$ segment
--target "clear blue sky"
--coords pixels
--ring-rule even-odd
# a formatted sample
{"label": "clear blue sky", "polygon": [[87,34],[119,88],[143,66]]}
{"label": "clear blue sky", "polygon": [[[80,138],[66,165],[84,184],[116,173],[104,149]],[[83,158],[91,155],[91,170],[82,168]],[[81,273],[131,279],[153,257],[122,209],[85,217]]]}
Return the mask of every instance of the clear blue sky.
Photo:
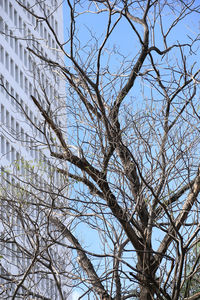
{"label": "clear blue sky", "polygon": [[[91,31],[97,35],[99,43],[100,44],[102,40],[102,33],[106,30],[107,19],[106,14],[99,15],[91,14],[83,14],[77,21],[76,25],[78,29],[78,36],[82,43],[82,46],[89,42],[89,36]],[[124,55],[128,57],[133,58],[135,53],[138,51],[138,42],[129,26],[127,26],[127,22],[120,22],[120,25],[116,27],[115,31],[112,35],[112,38],[108,44],[108,49],[111,43],[116,45],[116,49],[120,49],[120,51],[124,53]],[[168,46],[178,39],[181,43],[185,43],[187,39],[187,33],[193,35],[195,32],[194,36],[199,30],[199,22],[197,16],[193,15],[188,17],[187,23],[186,25],[186,21],[181,22],[176,28],[176,32],[172,30],[170,37]],[[99,242],[97,237],[92,231],[85,227],[83,227],[81,223],[81,227],[79,227],[79,232],[76,233],[81,240],[85,239],[85,243],[88,247],[88,251],[89,250],[93,249],[98,250],[98,244]],[[64,8],[64,16],[65,38],[67,38],[67,28],[69,28],[69,12],[66,8],[66,2]],[[113,55],[109,62],[112,66],[113,70],[115,70],[116,65],[119,65],[120,61],[116,59],[117,55]],[[165,19],[164,27],[167,27],[173,21],[174,16],[168,15]],[[78,291],[74,291],[73,300],[77,300],[79,295]],[[157,38],[157,44],[160,44],[160,50],[164,49],[162,44]],[[144,88],[145,93],[149,93],[148,87]],[[134,97],[138,96],[134,88],[134,90]],[[178,49],[177,50],[177,55],[180,55]],[[87,230],[87,238],[85,233]]]}

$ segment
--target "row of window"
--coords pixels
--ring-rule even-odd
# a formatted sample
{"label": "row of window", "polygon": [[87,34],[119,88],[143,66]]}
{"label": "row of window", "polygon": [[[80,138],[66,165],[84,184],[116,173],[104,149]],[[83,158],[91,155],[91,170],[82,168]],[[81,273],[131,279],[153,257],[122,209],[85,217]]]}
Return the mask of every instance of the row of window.
{"label": "row of window", "polygon": [[[19,24],[18,21],[18,15],[17,11],[13,6],[11,2],[7,0],[0,0],[0,5],[9,16],[12,21],[13,21],[15,26],[20,28],[22,23],[21,22],[21,16],[19,19]],[[51,27],[52,25],[53,31],[54,29],[57,35],[58,32],[58,23],[53,16],[50,11],[47,7],[45,3],[45,1],[38,3],[40,10],[48,16]],[[33,26],[37,26],[37,24],[36,20],[34,16],[34,11],[31,7],[29,2],[25,0],[21,0],[22,5],[26,7],[27,9],[28,10],[24,9],[24,11],[27,15],[28,19],[31,20]]]}
{"label": "row of window", "polygon": [[[0,32],[4,33],[5,40],[9,43],[11,47],[24,63],[27,67],[27,50],[24,50],[22,45],[18,40],[20,39],[14,36],[13,30],[9,30],[9,28],[6,22],[4,23],[2,18],[0,16]],[[48,57],[42,46],[40,44],[34,37],[31,33],[31,32],[28,28],[28,32],[26,29],[26,25],[27,24],[23,23],[23,34],[26,38],[29,46],[31,48],[37,53],[47,58]],[[56,55],[56,59],[59,59],[58,45],[55,45],[55,41],[51,39],[50,35],[48,33],[48,37],[47,40],[49,45],[52,49],[52,54]]]}
{"label": "row of window", "polygon": [[[18,40],[15,36],[13,39],[13,35],[11,30],[10,32],[9,37],[9,43],[11,47],[19,57],[23,64],[31,70],[32,70],[32,65],[33,63],[30,55],[28,55],[28,52]],[[4,59],[4,48],[1,44],[0,47],[0,60],[3,64],[5,59],[6,61],[6,56]],[[7,40],[8,42],[8,35],[6,35]]]}
{"label": "row of window", "polygon": [[8,161],[14,162],[15,160],[15,156],[18,157],[19,157],[19,153],[17,151],[15,154],[15,150],[13,146],[11,146],[9,141],[8,141],[2,134],[0,138],[1,146],[1,153],[2,155],[6,155],[7,160],[10,160]]}
{"label": "row of window", "polygon": [[[40,141],[46,142],[45,137],[39,129],[38,131],[36,127],[37,127],[41,128],[41,124],[30,108],[28,106],[19,96],[19,95],[9,83],[8,81],[4,79],[4,78],[0,73],[0,80],[1,88],[0,90],[2,94],[5,94],[6,99],[11,102],[12,107],[16,109],[16,111],[20,113],[22,117],[25,117],[25,120],[29,119],[29,124],[33,131],[32,133],[33,135],[38,137]],[[5,109],[3,103],[1,106],[1,110],[0,114],[1,118],[1,122],[6,125],[9,130],[13,133],[19,134],[18,133],[17,127],[11,122],[12,118],[7,109],[7,114]],[[33,85],[29,82],[29,86],[28,84],[25,77],[25,89],[28,94],[33,94],[37,99],[37,93],[36,89],[33,89]],[[62,126],[61,122],[55,115],[55,121],[59,124],[57,125]],[[41,100],[41,104],[44,108],[46,107],[45,102],[44,100]],[[49,133],[47,133],[47,136],[49,136]],[[32,125],[34,124],[35,126]]]}
{"label": "row of window", "polygon": [[[24,103],[24,102],[20,97],[19,99],[19,95],[9,83],[7,80],[6,81],[2,75],[0,77],[1,90],[0,90],[2,94],[5,94],[6,99],[9,100],[10,100],[12,107],[15,107],[17,111],[21,113],[22,116],[24,116],[24,112],[30,120],[31,126],[33,129],[32,123],[33,123],[37,126],[38,123],[37,118],[33,113],[28,107],[28,105]],[[8,125],[8,119],[6,119],[5,110],[3,105],[1,105],[1,122],[7,125]],[[29,83],[29,87],[27,86],[28,84],[25,80],[26,84],[26,89],[30,88],[29,89],[30,94],[33,94],[36,98],[36,91],[35,89],[32,91],[33,88],[31,83]],[[40,132],[38,133],[40,138],[42,137]],[[11,124],[10,121],[9,124]]]}
{"label": "row of window", "polygon": [[[5,193],[10,193],[14,196],[18,195],[22,201],[28,205],[26,208],[27,212],[34,217],[37,217],[37,210],[38,206],[31,206],[33,194],[33,186],[35,186],[37,191],[38,187],[40,192],[43,190],[51,190],[52,192],[52,187],[59,187],[64,184],[65,179],[50,163],[46,158],[44,161],[45,155],[39,150],[41,161],[38,166],[31,166],[31,161],[24,160],[22,156],[17,151],[16,159],[10,167],[13,169],[9,171],[8,166],[6,168],[2,167],[0,169],[1,170],[0,183],[1,193],[5,187]],[[27,183],[26,186],[21,189],[20,190],[21,182],[16,182],[16,176],[20,176],[20,174]],[[40,199],[44,199],[46,202],[46,192],[40,194]],[[40,169],[41,163],[42,161],[44,163]],[[34,201],[38,201],[37,195]],[[47,176],[43,176],[45,171]],[[2,137],[0,135],[0,143]],[[13,172],[15,176],[12,175]],[[9,215],[9,211],[7,210],[7,211]]]}
{"label": "row of window", "polygon": [[[19,170],[23,178],[24,176],[28,178],[30,176],[32,181],[37,184],[40,183],[40,187],[44,182],[44,188],[46,186],[44,179],[40,178],[40,180],[38,180],[38,175],[33,173],[31,169],[30,170],[31,166],[20,156],[20,154],[3,134],[1,134],[0,139],[0,147],[1,155],[5,156],[9,163],[10,162],[14,167],[13,163],[17,163],[18,166],[20,163]],[[34,146],[34,141],[25,133],[23,128],[22,127],[19,133],[20,139],[26,146],[27,150],[29,150],[31,155],[35,161],[39,162],[41,165],[41,161],[43,164],[41,167],[41,171],[44,172],[44,171],[48,174],[48,178],[53,180],[54,184],[57,185],[62,181],[61,177],[62,177],[52,166],[50,162],[42,152],[42,151],[37,149],[39,148],[35,144]],[[18,129],[19,127],[19,123],[15,123],[18,124]]]}
{"label": "row of window", "polygon": [[[6,92],[3,86],[1,86],[1,93],[5,95],[6,99],[11,103],[12,107],[15,107],[17,112],[22,115],[20,116],[25,118],[26,122],[28,116],[30,128],[26,129],[30,131],[31,126],[32,130],[31,134],[38,138],[41,142],[46,143],[46,138],[44,134],[39,130],[35,127],[42,128],[42,124],[38,120],[38,119],[33,112],[23,100],[19,96],[19,95],[9,83],[2,75],[1,78],[1,84],[5,86]],[[31,156],[36,160],[38,160],[38,153],[33,145],[32,139],[30,138],[28,134],[24,132],[24,128],[20,127],[19,124],[6,108],[1,103],[0,110],[1,108],[0,115],[0,119],[1,123],[5,125],[10,132],[16,136],[16,139],[21,140],[22,144],[26,142],[27,150],[30,151]],[[55,117],[55,121],[61,126],[61,121]],[[37,92],[34,88],[33,94],[37,99]],[[47,131],[46,135],[49,141],[51,135]],[[29,93],[32,88],[32,84],[29,84]],[[53,146],[53,150],[56,151],[56,146]],[[45,109],[44,100],[42,104]]]}
{"label": "row of window", "polygon": [[[17,83],[19,83],[21,88],[25,90],[26,93],[28,93],[28,80],[26,76],[24,76],[24,72],[21,70],[19,70],[19,67],[9,55],[7,51],[5,51],[3,46],[1,44],[0,47],[0,61],[10,73]],[[27,52],[24,48],[24,61],[26,66],[28,61],[29,63],[29,67],[31,70],[32,66],[32,62],[30,56],[28,58]],[[31,87],[31,91],[32,93],[32,89]],[[32,84],[31,85],[32,87]]]}
{"label": "row of window", "polygon": [[[11,244],[6,243],[2,250],[2,254],[5,254],[6,256],[6,258],[10,257],[13,264],[17,263],[17,265],[20,265],[21,257],[22,256],[20,252],[18,252],[17,245],[14,243],[9,243]],[[6,203],[2,203],[1,211],[2,217],[6,218],[6,214],[8,214],[8,209],[9,209]],[[10,215],[9,218],[10,220],[12,216],[12,225],[16,226],[16,224],[17,220],[14,220],[13,216],[14,215]],[[24,256],[24,258],[24,264],[26,261]],[[26,264],[27,266],[27,263]]]}
{"label": "row of window", "polygon": [[[1,154],[4,155],[5,155],[7,160],[12,163],[19,160],[19,154],[7,139],[2,135],[1,134],[0,140],[1,146],[0,144]],[[34,146],[33,140],[25,133],[24,132],[23,128],[21,128],[21,135],[23,135],[19,138],[24,138],[23,142],[25,142],[27,151],[29,150],[31,156],[37,161],[39,161],[39,154],[42,152],[39,152],[36,146]]]}
{"label": "row of window", "polygon": [[[17,140],[21,141],[22,144],[25,145],[27,150],[33,158],[37,161],[38,161],[38,151],[34,145],[33,141],[28,134],[24,130],[24,128],[20,126],[18,121],[15,120],[15,119],[10,113],[4,106],[5,105],[1,104],[0,109],[1,109],[0,113],[1,123],[5,125],[6,127],[16,139]],[[2,134],[1,139],[1,154],[5,154],[8,161],[13,162],[17,159],[19,158],[17,153],[15,153],[15,149],[11,146],[9,140],[8,142]],[[36,117],[33,117],[33,114],[30,110],[30,117],[34,123],[34,120],[37,125],[37,121]],[[27,104],[26,107],[28,109]],[[40,133],[40,137],[41,139],[41,135]]]}
{"label": "row of window", "polygon": [[[21,88],[24,89],[25,93],[29,96],[29,95],[33,94],[33,87],[31,82],[29,82],[27,77],[25,76],[23,71],[19,69],[18,65],[14,62],[13,58],[10,57],[8,52],[4,49],[4,48],[0,43],[0,61],[10,73],[17,83],[19,83]],[[44,73],[41,73],[39,68],[37,68],[37,72],[35,72],[43,88],[45,87],[45,89],[46,95],[52,99],[53,97],[56,98],[58,97],[56,90],[53,87],[49,82]],[[20,43],[19,48],[19,56],[21,60],[22,60],[24,64],[29,70],[29,71],[33,70],[33,65],[35,65],[32,60],[30,55],[28,55],[27,50],[23,48],[23,47]],[[56,81],[59,86],[59,77],[55,75],[55,83]]]}
{"label": "row of window", "polygon": [[[51,12],[50,11],[49,6],[46,5],[45,1],[40,1],[42,2],[38,2],[37,5],[42,13],[42,14],[47,16],[49,22],[53,30],[58,34],[58,23],[55,19]],[[30,4],[28,1],[24,0],[20,0],[20,1],[24,7],[25,6],[27,9],[28,10],[24,9],[25,14],[26,13],[29,20],[31,19],[34,26],[37,26],[37,21],[36,23],[35,18],[31,13],[35,14],[34,13],[34,10],[30,8]],[[55,9],[57,6],[57,1],[51,1],[52,6],[55,6]],[[50,0],[48,0],[48,4],[50,4],[49,1]]]}
{"label": "row of window", "polygon": [[[43,273],[44,272],[40,273],[40,269],[35,266],[35,269],[33,274],[27,277],[27,284],[31,282],[32,286],[36,286],[37,290],[36,292],[41,289],[40,294],[43,294],[45,290],[46,292],[52,299],[58,300],[58,291],[56,287],[55,283],[52,279],[42,275]],[[1,251],[1,255],[5,256],[7,261],[8,261],[12,262],[12,266],[14,263],[19,269],[19,273],[24,270],[29,266],[32,261],[32,259],[28,257],[18,248],[16,243],[14,242],[10,242],[12,243],[7,243],[2,247]],[[5,290],[7,290],[7,286],[8,283],[3,279],[2,279],[0,275],[0,282],[2,288],[5,283],[6,285],[6,286]],[[3,277],[7,277],[5,275],[7,275],[5,271],[1,265],[0,273]],[[23,293],[23,290],[20,289],[19,294]],[[21,299],[21,296],[20,298],[16,297],[16,299]],[[12,289],[12,287],[9,288]]]}
{"label": "row of window", "polygon": [[[38,41],[36,41],[34,37],[31,33],[30,29],[27,28],[27,23],[23,22],[21,16],[18,16],[17,10],[12,8],[14,7],[11,5],[13,4],[9,3],[9,15],[10,19],[14,22],[15,28],[18,28],[21,33],[23,32],[23,36],[26,37],[29,45],[31,47],[35,50],[41,51],[42,54],[44,54],[43,48],[41,46]],[[57,46],[55,41],[48,32],[47,28],[43,25],[42,21],[38,22],[37,21],[37,26],[35,25],[35,21],[31,23],[33,23],[34,27],[38,32],[42,38],[43,39],[48,43],[48,47],[53,49],[52,50],[53,54],[58,56],[58,46]],[[9,35],[12,40],[13,40],[13,32],[12,30],[8,31],[8,26],[5,22],[5,26],[3,23],[3,19],[1,17],[0,19],[0,27],[1,31],[6,33],[5,34],[5,38],[8,40]],[[57,34],[57,30],[58,24],[57,26],[57,21],[54,21],[54,18],[52,14],[51,18],[53,18],[53,23]],[[16,42],[17,42],[16,36],[15,38]],[[4,26],[5,30],[5,32],[3,29]],[[30,13],[28,13],[29,17]],[[34,18],[33,15],[32,18]],[[13,43],[13,41],[10,42]]]}
{"label": "row of window", "polygon": [[[18,140],[21,140],[22,144],[25,144],[26,148],[26,149],[30,154],[33,159],[38,162],[39,160],[39,154],[41,154],[41,153],[34,144],[33,139],[31,139],[29,135],[26,133],[25,133],[23,128],[21,127],[19,131],[19,126],[18,122],[16,122],[16,126],[18,129],[16,128],[16,129]],[[1,154],[6,156],[6,159],[10,162],[12,163],[17,160],[18,162],[19,158],[19,154],[12,145],[8,139],[6,139],[4,135],[1,135],[0,140],[0,144]],[[12,116],[11,120],[11,124],[14,123],[13,118]]]}

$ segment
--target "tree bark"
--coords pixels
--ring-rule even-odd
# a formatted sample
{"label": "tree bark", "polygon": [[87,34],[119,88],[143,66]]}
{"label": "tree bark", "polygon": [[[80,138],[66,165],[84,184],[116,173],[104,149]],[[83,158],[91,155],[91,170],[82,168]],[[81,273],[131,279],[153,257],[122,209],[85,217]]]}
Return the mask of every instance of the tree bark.
{"label": "tree bark", "polygon": [[152,293],[148,290],[150,289],[144,286],[141,287],[140,296],[140,300],[152,300],[153,298]]}

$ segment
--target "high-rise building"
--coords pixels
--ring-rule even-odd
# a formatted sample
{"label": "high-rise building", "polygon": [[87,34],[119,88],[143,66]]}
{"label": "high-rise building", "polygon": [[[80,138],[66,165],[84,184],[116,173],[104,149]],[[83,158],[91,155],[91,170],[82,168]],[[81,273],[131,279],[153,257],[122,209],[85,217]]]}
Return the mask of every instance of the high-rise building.
{"label": "high-rise building", "polygon": [[[57,147],[56,140],[49,127],[43,120],[41,112],[34,103],[33,98],[35,98],[44,111],[51,112],[53,119],[60,125],[65,126],[64,82],[55,69],[47,62],[50,60],[62,63],[62,54],[59,47],[58,40],[63,42],[63,30],[62,1],[50,0],[25,0],[21,1],[9,0],[0,0],[0,129],[0,164],[1,170],[0,203],[0,299],[70,299],[68,286],[69,260],[69,254],[66,246],[64,251],[59,248],[61,234],[56,231],[49,220],[52,213],[56,214],[55,207],[64,206],[66,200],[60,196],[66,189],[65,182],[58,171],[60,162],[52,161],[50,154]],[[42,58],[46,58],[46,63]]]}

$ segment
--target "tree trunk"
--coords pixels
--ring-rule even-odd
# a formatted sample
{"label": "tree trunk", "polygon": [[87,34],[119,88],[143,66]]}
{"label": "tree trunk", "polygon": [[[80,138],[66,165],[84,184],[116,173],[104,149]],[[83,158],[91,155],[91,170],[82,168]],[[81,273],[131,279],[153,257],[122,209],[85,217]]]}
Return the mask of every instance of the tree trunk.
{"label": "tree trunk", "polygon": [[153,288],[151,288],[152,284],[153,283],[155,278],[155,274],[154,270],[151,266],[150,260],[150,256],[147,254],[145,255],[144,255],[142,261],[140,258],[137,266],[140,284],[140,294],[139,299],[142,300],[152,300],[154,299],[154,295],[155,293]]}
{"label": "tree trunk", "polygon": [[140,292],[140,296],[139,299],[142,300],[153,300],[153,296],[149,289],[150,288],[144,287],[146,286],[141,286]]}

